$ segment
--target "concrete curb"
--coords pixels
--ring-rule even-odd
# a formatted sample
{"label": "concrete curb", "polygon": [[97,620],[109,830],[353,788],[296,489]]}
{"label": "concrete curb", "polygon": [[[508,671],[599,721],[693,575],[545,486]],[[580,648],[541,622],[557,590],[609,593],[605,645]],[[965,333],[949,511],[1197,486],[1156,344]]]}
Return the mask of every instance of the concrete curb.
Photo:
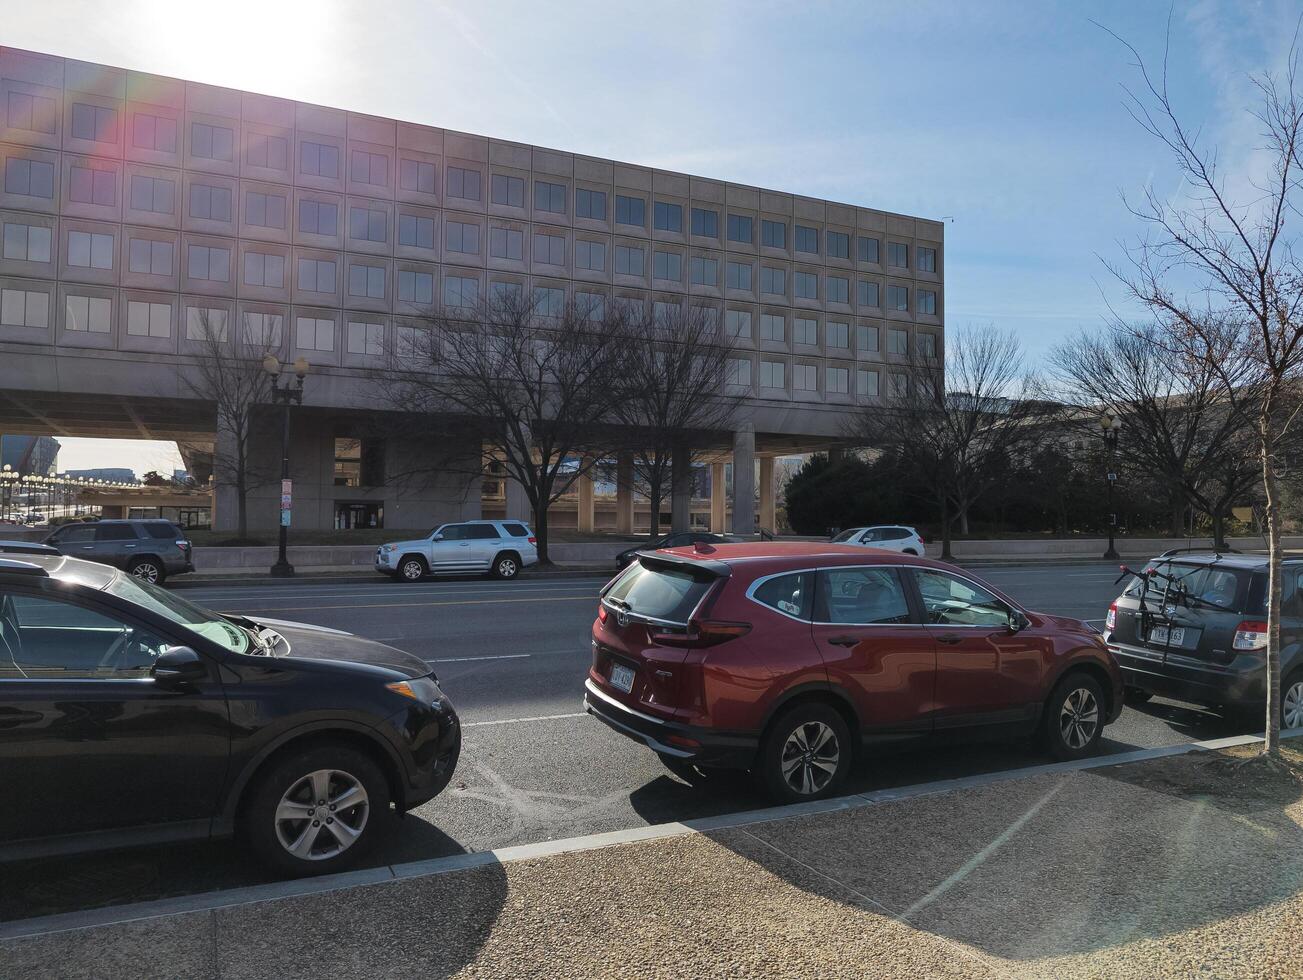
{"label": "concrete curb", "polygon": [[[309,572],[297,573],[293,578],[277,578],[264,574],[238,574],[206,575],[202,573],[187,573],[184,578],[170,579],[167,584],[168,589],[182,589],[234,584],[290,584],[299,583],[322,584],[372,584],[379,585],[394,584],[390,579],[374,572],[363,573],[353,572]],[[518,580],[530,580],[580,578],[608,578],[614,575],[614,569],[598,568],[591,569],[558,567],[548,571],[522,571],[518,576]],[[423,580],[427,582],[438,582],[446,579],[436,577]],[[450,580],[464,580],[466,576],[450,576]]]}
{"label": "concrete curb", "polygon": [[[772,807],[680,822],[674,822],[379,867],[314,878],[286,881],[0,923],[0,941],[39,936],[318,894],[499,864],[505,864],[626,844],[667,839],[839,811],[999,784],[1042,775],[1083,771],[1262,742],[1261,735],[1246,735],[1041,765],[882,790],[814,802]],[[1282,731],[1282,738],[1303,738],[1303,728]]]}

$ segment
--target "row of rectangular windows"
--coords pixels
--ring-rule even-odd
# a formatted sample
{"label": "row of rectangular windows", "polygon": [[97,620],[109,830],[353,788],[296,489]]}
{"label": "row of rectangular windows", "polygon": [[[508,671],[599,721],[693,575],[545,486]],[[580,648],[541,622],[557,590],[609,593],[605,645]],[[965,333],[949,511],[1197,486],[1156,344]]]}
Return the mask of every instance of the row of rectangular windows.
{"label": "row of rectangular windows", "polygon": [[[46,199],[53,198],[54,166],[51,162],[13,157],[6,160],[4,183],[6,193]],[[69,199],[76,203],[110,206],[116,205],[116,180],[113,171],[73,165],[70,177]],[[133,174],[129,191],[132,209],[171,215],[174,209],[174,182],[166,178]],[[191,187],[190,216],[221,221],[231,221],[231,189],[196,183]],[[256,192],[247,195],[246,220],[249,224],[281,229],[285,228],[286,196]],[[336,204],[301,201],[300,206],[300,231],[319,234],[337,234]],[[566,186],[535,180],[535,210],[565,213]],[[645,199],[616,194],[616,224],[645,228]],[[578,189],[576,193],[576,216],[606,220],[606,192]],[[520,206],[523,196],[523,179],[495,174],[493,178],[493,202]],[[460,192],[449,196],[479,201],[479,172],[451,167],[450,186]],[[682,231],[682,205],[654,201],[654,229],[675,232]],[[695,207],[691,209],[692,235],[718,239],[719,211]],[[761,218],[761,244],[786,250],[787,223]],[[820,254],[818,228],[795,224],[794,252],[816,255]],[[728,242],[753,243],[753,218],[728,213]],[[824,233],[828,257],[850,259],[852,240],[851,234],[829,230]],[[869,236],[854,236],[857,262],[880,263],[880,239]],[[887,241],[888,268],[910,269],[909,244]],[[936,272],[936,248],[915,246],[917,271]],[[316,230],[317,219],[303,213],[327,208],[331,217],[319,219],[324,230]]]}
{"label": "row of rectangular windows", "polygon": [[[49,293],[7,288],[1,290],[0,326],[49,327]],[[110,333],[112,302],[109,298],[68,295],[66,329],[94,333]],[[128,335],[169,336],[159,332],[158,323],[170,321],[169,303],[129,301],[128,308]],[[444,304],[449,307],[474,306],[478,301],[478,281],[452,277],[445,280]],[[539,285],[534,291],[534,302],[542,315],[559,315],[565,304],[564,290]],[[749,312],[728,310],[725,320],[725,335],[728,340],[751,339],[751,321]],[[760,318],[760,340],[786,343],[786,317],[763,313]],[[826,348],[849,350],[850,326],[845,322],[829,321],[826,325]],[[793,340],[795,344],[818,345],[818,321],[797,317],[794,322]],[[409,299],[430,304],[433,299],[433,277],[418,273],[412,281]],[[876,326],[857,324],[855,334],[858,351],[879,351],[879,332]],[[908,330],[888,328],[888,353],[902,355],[908,354]],[[596,294],[580,294],[578,299],[588,306],[589,315],[598,320],[605,315],[605,298]],[[926,357],[936,357],[936,335],[919,331],[916,335],[917,352]],[[652,303],[651,315],[668,323],[681,309],[676,305],[657,301]],[[501,299],[509,295],[516,284],[495,283],[494,296]],[[146,329],[137,324],[146,322],[154,325]],[[317,274],[309,268],[308,275]]]}
{"label": "row of rectangular windows", "polygon": [[[52,261],[50,228],[6,221],[3,236],[3,256],[7,259],[44,263]],[[69,230],[67,252],[69,265],[107,270],[113,269],[113,235]],[[130,271],[157,275],[171,275],[171,243],[132,238],[130,242]],[[229,248],[190,245],[188,252],[190,277],[229,282],[228,275],[208,274],[210,266],[229,269]],[[449,220],[446,224],[445,245],[450,253],[478,254],[480,249],[480,225]],[[490,257],[523,261],[525,234],[517,229],[490,228]],[[400,244],[434,248],[434,219],[400,214]],[[565,238],[535,230],[532,253],[535,265],[564,266]],[[384,235],[385,213],[355,207],[350,212],[351,238]],[[581,270],[604,272],[606,268],[606,244],[578,239],[574,248],[575,266]],[[638,277],[644,276],[644,248],[617,244],[614,249],[614,273]],[[652,279],[682,284],[682,254],[658,250],[653,253]],[[719,259],[693,255],[688,262],[690,284],[719,287]],[[725,288],[753,292],[753,266],[749,263],[725,262]],[[792,277],[795,299],[820,300],[820,274],[796,269]],[[787,296],[787,269],[760,267],[760,295]],[[851,279],[828,274],[824,277],[824,299],[830,303],[850,304]],[[860,279],[856,284],[856,300],[860,307],[880,307],[879,283]],[[909,287],[890,283],[886,288],[887,309],[908,312],[910,307]],[[937,290],[919,288],[916,292],[916,313],[936,315]],[[306,216],[316,221],[323,206],[307,200],[301,204],[313,206]],[[224,260],[210,253],[224,253]]]}
{"label": "row of rectangular windows", "polygon": [[[786,363],[761,359],[757,370],[759,391],[786,391]],[[819,369],[816,365],[794,364],[791,368],[791,391],[816,393],[820,391],[818,380]],[[726,384],[740,388],[752,389],[752,362],[747,359],[729,359],[726,370]],[[836,366],[825,366],[823,394],[849,394],[850,369]],[[873,369],[860,368],[855,370],[856,394],[862,397],[878,397],[880,393],[880,371]],[[908,375],[903,372],[889,372],[890,392],[895,396],[903,396],[908,389]]]}

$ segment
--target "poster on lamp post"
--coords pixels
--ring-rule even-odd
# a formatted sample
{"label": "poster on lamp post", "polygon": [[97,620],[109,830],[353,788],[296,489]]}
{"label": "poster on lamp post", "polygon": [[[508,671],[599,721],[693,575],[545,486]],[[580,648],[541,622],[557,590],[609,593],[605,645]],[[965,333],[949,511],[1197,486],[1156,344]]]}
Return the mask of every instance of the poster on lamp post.
{"label": "poster on lamp post", "polygon": [[284,478],[281,482],[281,493],[280,524],[284,527],[289,527],[291,523],[292,497],[292,481]]}

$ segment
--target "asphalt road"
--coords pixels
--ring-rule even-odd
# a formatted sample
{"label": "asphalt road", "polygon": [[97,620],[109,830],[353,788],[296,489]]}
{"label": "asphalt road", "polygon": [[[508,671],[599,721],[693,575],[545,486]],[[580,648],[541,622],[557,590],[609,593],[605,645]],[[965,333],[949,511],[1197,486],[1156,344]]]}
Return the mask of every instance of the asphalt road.
{"label": "asphalt road", "polygon": [[[370,858],[372,864],[386,864],[717,814],[768,805],[745,776],[725,776],[693,787],[668,774],[651,752],[581,713],[580,698],[589,659],[589,631],[602,578],[524,579],[510,584],[479,580],[442,580],[407,586],[378,578],[374,584],[289,583],[209,586],[185,589],[186,598],[222,611],[307,622],[347,630],[400,647],[429,660],[458,709],[464,726],[464,746],[457,774],[447,792],[408,816]],[[237,886],[269,879],[234,842],[217,842],[9,865],[0,870],[0,920]],[[1116,566],[1090,565],[984,567],[974,571],[1034,609],[1086,619],[1101,619],[1115,593]],[[1040,764],[1047,759],[1025,744],[1000,743],[937,747],[874,757],[855,775],[847,790],[857,791]],[[1118,752],[1236,734],[1236,726],[1193,706],[1157,699],[1140,709],[1128,708],[1106,732],[1102,750]]]}

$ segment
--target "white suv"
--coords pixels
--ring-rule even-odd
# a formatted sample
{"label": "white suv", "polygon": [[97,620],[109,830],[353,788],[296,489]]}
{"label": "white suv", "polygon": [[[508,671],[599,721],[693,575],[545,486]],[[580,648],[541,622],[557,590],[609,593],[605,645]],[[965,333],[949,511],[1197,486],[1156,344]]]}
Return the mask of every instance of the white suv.
{"label": "white suv", "polygon": [[834,543],[855,545],[916,555],[925,555],[925,542],[913,527],[885,525],[878,526],[854,528],[843,531],[832,539]]}
{"label": "white suv", "polygon": [[444,524],[436,528],[426,538],[383,544],[376,550],[375,570],[403,580],[415,582],[430,574],[486,573],[501,579],[514,579],[523,567],[537,563],[536,537],[526,523],[510,520],[498,521],[479,520]]}

